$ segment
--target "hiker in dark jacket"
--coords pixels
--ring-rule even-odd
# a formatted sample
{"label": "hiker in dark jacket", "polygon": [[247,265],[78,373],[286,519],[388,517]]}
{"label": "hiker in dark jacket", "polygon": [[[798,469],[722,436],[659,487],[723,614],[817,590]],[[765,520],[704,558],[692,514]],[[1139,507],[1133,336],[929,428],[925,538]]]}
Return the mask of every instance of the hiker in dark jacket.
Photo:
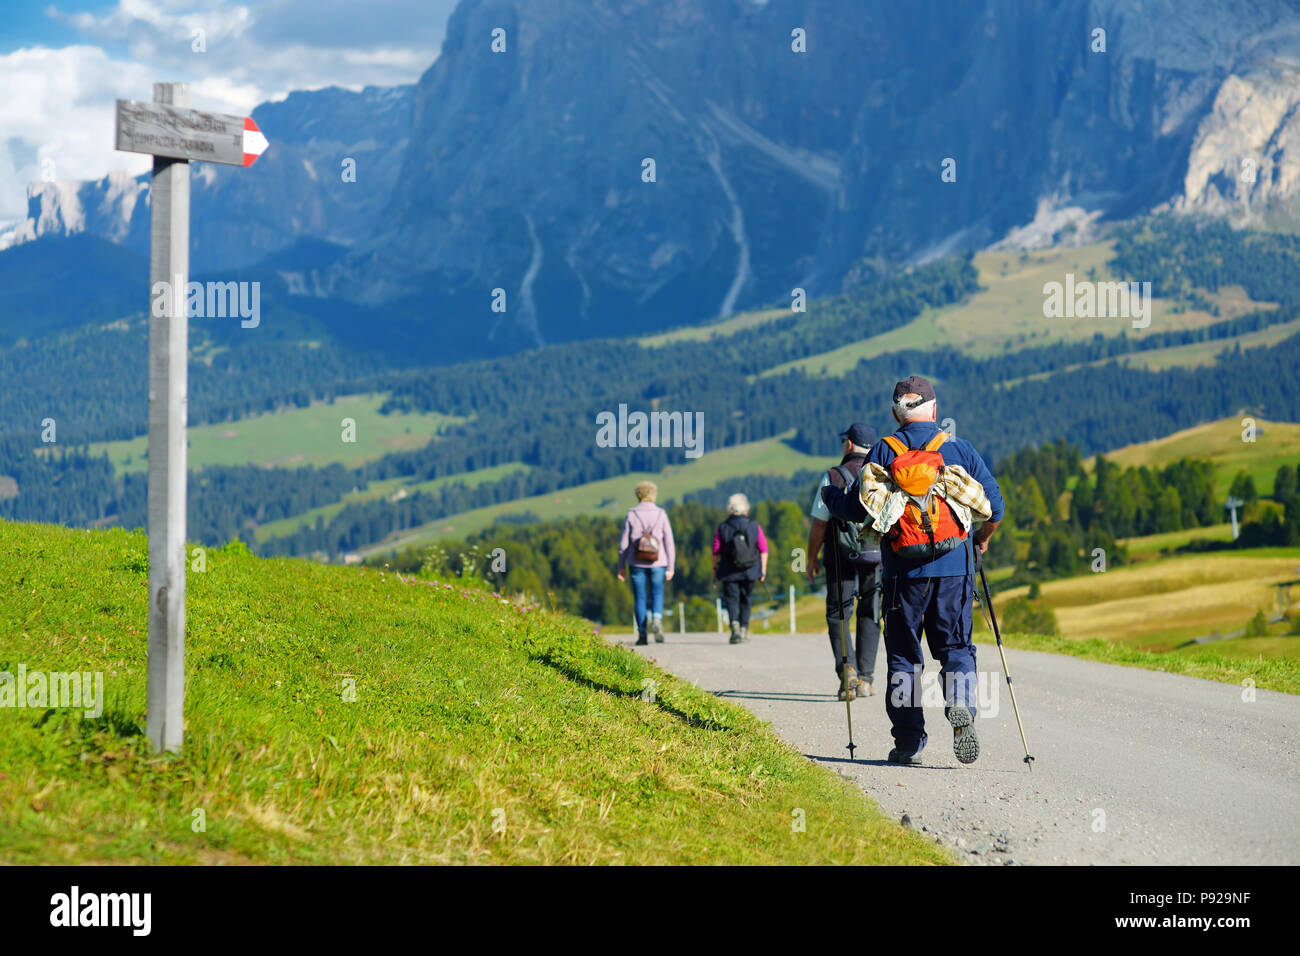
{"label": "hiker in dark jacket", "polygon": [[728,518],[718,526],[712,548],[714,577],[722,583],[723,595],[731,624],[731,645],[749,641],[748,629],[751,607],[751,593],[755,582],[765,580],[768,560],[768,545],[762,529],[757,521],[749,518],[750,502],[744,494],[736,493],[727,502]]}
{"label": "hiker in dark jacket", "polygon": [[[840,465],[827,470],[815,494],[810,514],[812,520],[807,547],[810,562],[807,571],[810,583],[824,566],[827,575],[826,620],[841,699],[869,696],[873,693],[874,673],[880,634],[876,597],[880,578],[880,551],[872,546],[850,551],[836,533],[836,523],[822,498],[822,489],[829,487],[845,493],[853,485],[876,437],[874,430],[862,423],[854,423],[841,434],[843,456]],[[841,670],[845,649],[849,664],[847,677]],[[852,632],[848,630],[851,615],[856,622]],[[856,615],[852,614],[856,595]],[[844,629],[842,645],[841,624]]]}
{"label": "hiker in dark jacket", "polygon": [[[947,717],[954,731],[954,751],[961,763],[973,763],[980,751],[974,725],[976,713],[976,651],[972,638],[974,575],[972,547],[984,552],[1003,515],[1004,502],[996,479],[970,442],[942,432],[936,423],[936,397],[932,384],[918,375],[897,382],[893,394],[893,414],[900,428],[875,445],[864,462],[856,495],[825,496],[831,512],[856,520],[887,521],[882,548],[884,631],[889,677],[886,705],[895,743],[887,759],[900,764],[915,764],[928,739],[924,728],[920,682],[923,667],[922,632],[941,670]],[[929,495],[929,542],[915,530],[926,525],[910,499],[891,482],[908,480],[891,465],[905,454],[914,462],[918,453],[937,453],[942,461],[944,495]],[[976,515],[986,517],[981,527],[973,526]],[[868,503],[877,508],[878,520],[867,508]],[[939,551],[944,541],[951,549]]]}

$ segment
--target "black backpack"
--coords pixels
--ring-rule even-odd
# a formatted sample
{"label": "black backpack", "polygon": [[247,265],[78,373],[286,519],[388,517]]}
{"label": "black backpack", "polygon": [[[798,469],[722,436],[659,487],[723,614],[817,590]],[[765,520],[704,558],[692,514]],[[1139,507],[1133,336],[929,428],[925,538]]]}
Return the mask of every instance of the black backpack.
{"label": "black backpack", "polygon": [[[834,520],[836,542],[840,551],[850,562],[870,564],[880,563],[879,536],[869,532],[865,523],[859,524],[839,519]],[[844,481],[846,491],[852,487],[856,479],[852,472],[842,464],[834,467]]]}
{"label": "black backpack", "polygon": [[724,523],[732,525],[732,532],[726,543],[726,556],[730,565],[736,570],[745,571],[755,566],[759,561],[759,552],[756,541],[751,534],[755,523],[751,520],[741,527],[729,521]]}

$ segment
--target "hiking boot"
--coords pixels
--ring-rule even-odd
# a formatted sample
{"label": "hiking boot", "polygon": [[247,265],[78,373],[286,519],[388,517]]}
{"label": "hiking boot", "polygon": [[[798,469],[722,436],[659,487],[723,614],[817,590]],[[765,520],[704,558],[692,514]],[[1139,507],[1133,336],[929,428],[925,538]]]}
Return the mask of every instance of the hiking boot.
{"label": "hiking boot", "polygon": [[948,719],[953,728],[953,746],[954,752],[960,763],[967,764],[975,762],[979,755],[979,742],[973,723],[974,717],[966,707],[957,706],[950,709]]}
{"label": "hiking boot", "polygon": [[855,691],[856,698],[864,698],[873,696],[873,685],[871,680],[860,677],[856,680]]}
{"label": "hiking boot", "polygon": [[636,642],[635,641],[636,646],[643,646],[648,644],[647,637],[645,633],[639,633]]}
{"label": "hiking boot", "polygon": [[661,618],[657,616],[652,618],[650,630],[654,637],[655,643],[663,643],[665,639]]}
{"label": "hiking boot", "polygon": [[742,642],[749,642],[750,639],[749,634],[749,630],[748,626],[742,626],[741,631],[741,636]]}
{"label": "hiking boot", "polygon": [[847,671],[847,676],[841,678],[841,687],[837,698],[842,701],[851,701],[856,699],[858,680],[856,670],[850,666]]}
{"label": "hiking boot", "polygon": [[731,634],[729,642],[731,644],[738,644],[744,642],[744,637],[742,636],[741,629],[738,622],[731,622]]}
{"label": "hiking boot", "polygon": [[888,762],[903,765],[919,765],[921,762],[919,751],[911,753],[905,753],[894,747],[889,753],[887,758]]}

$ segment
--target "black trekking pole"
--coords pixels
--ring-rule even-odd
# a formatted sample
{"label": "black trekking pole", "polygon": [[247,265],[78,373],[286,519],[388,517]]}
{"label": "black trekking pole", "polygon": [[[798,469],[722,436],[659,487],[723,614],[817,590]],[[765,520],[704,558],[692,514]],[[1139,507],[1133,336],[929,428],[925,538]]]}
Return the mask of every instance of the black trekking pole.
{"label": "black trekking pole", "polygon": [[[850,753],[850,761],[854,759],[855,745],[853,740],[851,710],[851,703],[855,690],[848,684],[848,659],[844,609],[841,592],[837,591],[835,597],[839,607],[839,626],[841,641],[841,685],[845,696],[849,741],[847,748]],[[842,587],[841,561],[838,542],[834,535],[835,525],[831,524],[832,537],[824,545],[834,553],[835,573],[837,587]],[[829,592],[831,581],[828,573],[827,587]]]}
{"label": "black trekking pole", "polygon": [[994,634],[1001,658],[1006,680],[1011,696],[1013,707],[1025,753],[1024,761],[1032,772],[1032,763],[1035,758],[1030,754],[1021,718],[1019,712],[1012,679],[1009,671],[988,583],[984,571],[979,549],[972,541],[971,545],[974,556],[974,563],[984,591],[984,616]]}

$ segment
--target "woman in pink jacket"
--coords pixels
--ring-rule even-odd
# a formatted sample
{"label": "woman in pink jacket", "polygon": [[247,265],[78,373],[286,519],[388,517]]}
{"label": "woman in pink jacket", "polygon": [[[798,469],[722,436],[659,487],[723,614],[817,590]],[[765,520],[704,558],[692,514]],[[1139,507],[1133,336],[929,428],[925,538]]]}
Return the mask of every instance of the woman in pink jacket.
{"label": "woman in pink jacket", "polygon": [[657,486],[651,481],[642,481],[636,485],[637,506],[628,510],[621,536],[617,575],[619,581],[626,580],[625,569],[630,569],[634,598],[634,607],[639,646],[647,644],[647,626],[657,642],[664,642],[662,622],[664,595],[664,582],[673,578],[675,564],[675,550],[671,524],[665,510],[656,504]]}

